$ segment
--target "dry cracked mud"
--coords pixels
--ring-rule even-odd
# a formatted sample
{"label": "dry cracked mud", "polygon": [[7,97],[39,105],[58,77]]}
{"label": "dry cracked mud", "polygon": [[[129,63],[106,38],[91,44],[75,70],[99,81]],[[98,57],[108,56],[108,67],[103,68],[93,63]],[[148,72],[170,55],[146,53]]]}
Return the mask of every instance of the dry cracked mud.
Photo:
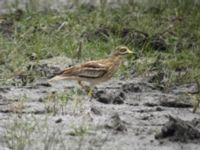
{"label": "dry cracked mud", "polygon": [[[113,79],[105,83],[98,85],[95,89],[92,97],[88,97],[86,93],[82,91],[76,82],[70,81],[62,81],[47,83],[47,79],[39,79],[25,86],[9,86],[0,88],[0,139],[1,149],[25,149],[29,150],[42,149],[50,149],[54,150],[69,149],[93,149],[112,150],[120,149],[148,150],[152,149],[156,150],[189,149],[199,150],[200,126],[199,120],[200,118],[200,112],[192,113],[192,103],[189,98],[184,98],[183,94],[195,90],[195,85],[185,85],[171,89],[168,93],[161,91],[142,77],[131,78],[133,79],[121,80]],[[53,64],[46,64],[51,66]]]}

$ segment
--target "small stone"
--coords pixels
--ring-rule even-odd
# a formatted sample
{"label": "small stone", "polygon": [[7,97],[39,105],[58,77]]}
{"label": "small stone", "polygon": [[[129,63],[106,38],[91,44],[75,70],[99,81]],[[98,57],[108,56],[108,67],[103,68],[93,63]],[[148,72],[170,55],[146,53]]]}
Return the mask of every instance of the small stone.
{"label": "small stone", "polygon": [[97,108],[96,107],[92,107],[91,110],[95,115],[102,115],[101,111]]}
{"label": "small stone", "polygon": [[56,123],[61,123],[62,122],[62,118],[58,118],[55,122]]}
{"label": "small stone", "polygon": [[156,111],[163,111],[163,108],[159,107],[156,107]]}

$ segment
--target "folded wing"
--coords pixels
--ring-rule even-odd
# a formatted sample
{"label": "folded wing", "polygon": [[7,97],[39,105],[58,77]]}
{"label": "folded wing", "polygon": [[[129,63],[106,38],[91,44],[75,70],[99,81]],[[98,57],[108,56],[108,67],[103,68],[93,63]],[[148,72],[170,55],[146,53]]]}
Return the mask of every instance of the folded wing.
{"label": "folded wing", "polygon": [[108,66],[105,64],[103,64],[95,61],[91,61],[89,62],[84,64],[71,67],[64,70],[60,75],[63,76],[72,76],[86,78],[97,78],[101,77],[106,74],[108,69],[107,70]]}

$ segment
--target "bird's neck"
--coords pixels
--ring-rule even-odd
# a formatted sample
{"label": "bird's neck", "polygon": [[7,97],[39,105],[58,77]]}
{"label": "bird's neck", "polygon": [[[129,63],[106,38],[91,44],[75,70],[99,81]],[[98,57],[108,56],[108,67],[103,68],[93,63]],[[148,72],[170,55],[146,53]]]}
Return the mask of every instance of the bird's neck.
{"label": "bird's neck", "polygon": [[122,60],[122,56],[120,55],[115,55],[110,58],[114,61],[113,62],[119,63],[120,64]]}

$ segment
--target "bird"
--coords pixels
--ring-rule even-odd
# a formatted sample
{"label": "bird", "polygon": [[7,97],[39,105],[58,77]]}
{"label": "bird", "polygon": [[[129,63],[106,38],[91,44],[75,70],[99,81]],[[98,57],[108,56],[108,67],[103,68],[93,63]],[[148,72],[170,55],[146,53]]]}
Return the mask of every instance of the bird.
{"label": "bird", "polygon": [[85,89],[85,87],[82,82],[88,82],[90,88],[88,94],[90,96],[92,96],[92,91],[95,86],[96,85],[103,82],[107,81],[112,78],[115,73],[118,69],[122,61],[122,59],[123,57],[128,55],[129,54],[133,54],[133,50],[132,52],[128,47],[124,46],[117,46],[114,51],[111,55],[111,56],[105,59],[96,60],[92,60],[84,63],[83,64],[79,64],[66,68],[49,80],[49,82],[51,82],[57,80],[76,80],[81,87]]}

